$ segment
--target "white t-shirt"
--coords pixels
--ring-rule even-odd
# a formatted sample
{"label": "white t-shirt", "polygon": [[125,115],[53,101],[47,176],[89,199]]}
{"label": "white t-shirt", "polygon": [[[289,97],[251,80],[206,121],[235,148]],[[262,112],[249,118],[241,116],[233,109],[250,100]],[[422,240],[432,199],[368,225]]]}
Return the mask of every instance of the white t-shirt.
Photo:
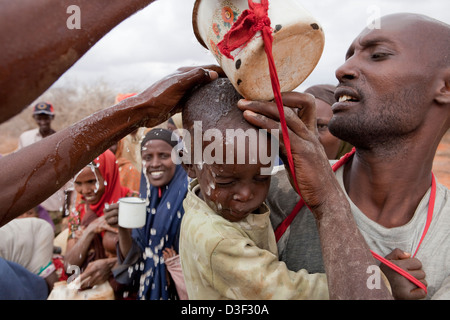
{"label": "white t-shirt", "polygon": [[[450,193],[448,189],[437,182],[436,191],[436,198],[432,221],[427,233],[417,253],[416,258],[422,262],[423,269],[426,274],[427,287],[428,293],[427,298],[438,299],[450,299]],[[421,238],[427,219],[428,205],[431,191],[431,187],[422,199],[412,219],[406,224],[402,226],[393,228],[386,228],[373,221],[360,211],[347,195],[354,217],[359,229],[364,237],[371,250],[383,256],[385,256],[397,248],[412,254],[415,252]],[[343,187],[343,167],[336,171],[336,177],[340,185]]]}
{"label": "white t-shirt", "polygon": [[[437,181],[435,206],[432,222],[416,256],[421,262],[426,275],[428,293],[426,299],[450,299],[450,191]],[[407,252],[414,253],[422,235],[426,221],[431,188],[423,197],[412,219],[404,226],[393,228],[386,228],[371,220],[353,203],[346,192],[343,181],[343,167],[336,171],[336,177],[348,199],[356,222],[370,249],[380,255],[385,256],[397,248]],[[320,242],[314,217],[305,205],[300,211],[277,244],[281,260],[285,262],[290,270],[298,270],[305,267],[309,272],[324,272]],[[287,177],[287,172],[282,169],[272,178],[271,187],[268,196],[267,203],[271,211],[271,221],[275,228],[289,215],[300,198],[292,187]]]}

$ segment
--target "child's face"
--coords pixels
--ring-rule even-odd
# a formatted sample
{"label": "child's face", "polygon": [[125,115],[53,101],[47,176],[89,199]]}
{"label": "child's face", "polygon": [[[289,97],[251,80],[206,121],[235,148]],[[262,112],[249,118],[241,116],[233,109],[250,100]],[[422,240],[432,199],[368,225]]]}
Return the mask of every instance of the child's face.
{"label": "child's face", "polygon": [[194,169],[199,183],[203,198],[208,205],[227,220],[234,222],[240,221],[259,208],[266,198],[270,185],[271,176],[261,174],[261,169],[269,167],[269,165],[262,165],[259,160],[257,164],[248,164],[248,155],[249,151],[247,146],[246,151],[246,164],[238,164],[236,157],[233,164],[215,164],[194,165]]}

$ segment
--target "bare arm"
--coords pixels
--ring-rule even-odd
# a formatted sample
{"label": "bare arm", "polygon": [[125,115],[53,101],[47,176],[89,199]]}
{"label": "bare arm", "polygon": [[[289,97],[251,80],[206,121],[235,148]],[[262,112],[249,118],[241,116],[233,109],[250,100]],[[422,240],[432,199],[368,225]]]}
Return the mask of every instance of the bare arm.
{"label": "bare arm", "polygon": [[88,250],[96,234],[100,233],[105,230],[113,232],[118,232],[106,222],[104,215],[92,221],[84,230],[75,231],[80,235],[76,238],[72,238],[68,240],[67,245],[65,257],[65,263],[68,265],[74,265],[81,266],[84,262],[87,257]]}
{"label": "bare arm", "polygon": [[176,108],[186,91],[199,84],[206,83],[217,77],[217,72],[209,72],[202,68],[196,68],[189,71],[174,73],[159,81],[141,93],[125,100],[116,105],[98,112],[63,130],[7,156],[0,158],[0,166],[4,174],[0,175],[0,190],[4,191],[0,194],[0,227],[14,218],[42,202],[59,189],[78,172],[91,161],[114,143],[139,127],[152,127],[166,120],[174,113]]}
{"label": "bare arm", "polygon": [[[283,95],[284,108],[290,138],[296,176],[302,197],[313,213],[317,223],[322,249],[323,259],[327,276],[329,291],[331,299],[393,299],[388,289],[383,282],[380,289],[371,290],[367,285],[369,274],[367,274],[368,267],[376,264],[364,239],[358,229],[351,212],[349,204],[332,171],[325,153],[317,137],[316,130],[315,101],[311,95],[296,93],[288,93]],[[241,101],[238,106],[245,111],[244,115],[248,121],[255,125],[269,130],[277,128],[281,134],[278,111],[274,103],[250,101]],[[282,153],[286,154],[281,140]],[[299,111],[297,116],[296,107]]]}
{"label": "bare arm", "polygon": [[[122,21],[154,1],[155,0],[132,0],[128,1],[118,0],[56,0],[20,1],[0,0],[0,41],[3,45],[0,51],[0,124],[20,112],[47,89],[100,39]],[[66,9],[71,5],[77,5],[80,9],[81,29],[69,29],[66,22],[70,16]]]}

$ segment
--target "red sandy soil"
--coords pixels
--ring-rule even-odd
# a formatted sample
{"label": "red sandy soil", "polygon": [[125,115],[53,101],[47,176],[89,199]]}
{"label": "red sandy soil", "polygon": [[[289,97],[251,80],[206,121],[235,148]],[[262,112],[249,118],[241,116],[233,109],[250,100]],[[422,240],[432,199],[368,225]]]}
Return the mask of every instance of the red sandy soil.
{"label": "red sandy soil", "polygon": [[450,130],[444,137],[441,142],[438,148],[433,165],[433,171],[438,181],[445,186],[450,189]]}

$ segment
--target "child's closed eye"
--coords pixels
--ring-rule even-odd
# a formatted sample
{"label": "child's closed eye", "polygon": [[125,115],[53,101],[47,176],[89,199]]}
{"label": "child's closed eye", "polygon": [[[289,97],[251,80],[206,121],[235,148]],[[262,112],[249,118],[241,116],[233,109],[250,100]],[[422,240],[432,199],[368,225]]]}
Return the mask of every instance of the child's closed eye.
{"label": "child's closed eye", "polygon": [[235,180],[216,180],[215,184],[217,185],[215,186],[221,187],[225,187],[232,186],[235,182]]}
{"label": "child's closed eye", "polygon": [[270,176],[266,175],[262,175],[264,176],[255,176],[254,179],[256,182],[267,182],[270,178]]}

